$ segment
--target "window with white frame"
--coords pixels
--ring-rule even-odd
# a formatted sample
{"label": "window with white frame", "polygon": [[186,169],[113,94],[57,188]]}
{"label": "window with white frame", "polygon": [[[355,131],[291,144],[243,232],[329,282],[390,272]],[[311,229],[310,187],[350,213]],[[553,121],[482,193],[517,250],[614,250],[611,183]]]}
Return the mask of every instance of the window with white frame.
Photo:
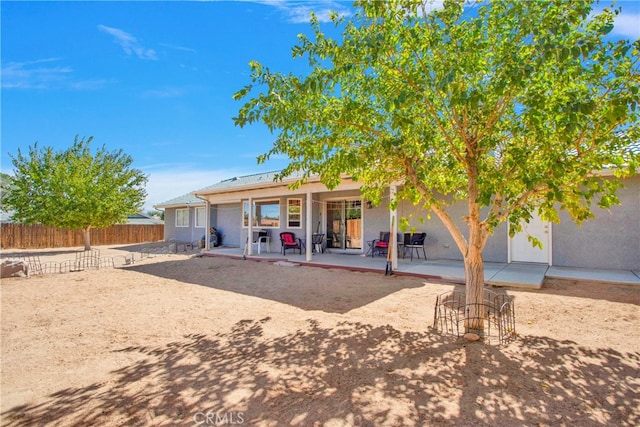
{"label": "window with white frame", "polygon": [[[260,201],[254,201],[253,206],[253,221],[252,227],[270,228],[280,228],[280,200],[262,200]],[[248,227],[249,209],[249,201],[243,201],[243,227]]]}
{"label": "window with white frame", "polygon": [[301,228],[302,203],[302,199],[287,199],[287,224],[288,228]]}
{"label": "window with white frame", "polygon": [[188,209],[184,208],[186,209],[176,209],[176,227],[188,227],[189,225],[189,213]]}
{"label": "window with white frame", "polygon": [[197,207],[199,208],[195,208],[195,227],[198,228],[202,228],[206,227],[206,211],[204,207]]}

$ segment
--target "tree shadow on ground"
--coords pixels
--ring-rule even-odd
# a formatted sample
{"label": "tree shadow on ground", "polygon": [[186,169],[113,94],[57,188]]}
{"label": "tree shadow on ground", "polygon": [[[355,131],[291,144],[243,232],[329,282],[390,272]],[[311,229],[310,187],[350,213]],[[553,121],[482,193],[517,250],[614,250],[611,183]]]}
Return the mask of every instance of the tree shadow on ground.
{"label": "tree shadow on ground", "polygon": [[[268,264],[269,270],[247,268],[248,264],[256,261],[235,260],[219,257],[206,257],[184,260],[163,262],[130,266],[128,270],[202,286],[275,301],[307,310],[318,310],[335,313],[345,313],[404,289],[422,287],[425,283],[414,278],[389,276],[381,285],[379,279],[381,274],[368,272],[350,272],[346,275],[344,270],[301,266],[293,267],[282,267],[266,261],[261,261]],[[189,264],[188,269],[184,268],[185,263]],[[225,274],[219,274],[223,269]]]}
{"label": "tree shadow on ground", "polygon": [[214,425],[206,419],[253,425],[355,425],[359,426],[464,425],[606,425],[631,426],[640,424],[640,397],[637,385],[639,354],[622,354],[609,349],[590,350],[571,342],[538,337],[520,339],[504,348],[454,342],[450,338],[427,333],[401,332],[389,326],[376,327],[361,323],[345,322],[326,329],[314,321],[294,333],[276,337],[269,330],[269,319],[240,321],[227,332],[214,335],[188,335],[179,341],[156,347],[137,346],[115,350],[139,356],[140,360],[114,372],[107,381],[78,388],[60,390],[43,401],[13,408],[2,414],[3,424],[9,426],[53,424],[58,425]]}

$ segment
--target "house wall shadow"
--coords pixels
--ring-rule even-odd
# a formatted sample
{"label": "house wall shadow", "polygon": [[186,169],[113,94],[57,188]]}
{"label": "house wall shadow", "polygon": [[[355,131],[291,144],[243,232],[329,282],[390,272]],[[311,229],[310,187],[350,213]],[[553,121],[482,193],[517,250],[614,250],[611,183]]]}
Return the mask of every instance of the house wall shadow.
{"label": "house wall shadow", "polygon": [[[301,266],[293,267],[282,267],[266,261],[249,261],[237,260],[221,257],[204,257],[185,260],[160,262],[151,264],[132,265],[126,269],[150,275],[266,299],[275,301],[307,310],[317,310],[336,313],[345,313],[404,289],[424,286],[424,282],[416,278],[391,276],[381,282],[379,273],[363,272],[350,272],[346,275],[344,270]],[[265,263],[268,268],[253,269],[249,267],[255,262]]]}
{"label": "house wall shadow", "polygon": [[589,350],[568,341],[559,341],[544,337],[523,338],[503,349],[479,344],[464,344],[430,333],[401,332],[388,325],[379,327],[357,322],[344,322],[327,329],[311,319],[304,329],[275,338],[264,332],[271,319],[239,321],[226,333],[186,335],[181,340],[160,346],[132,346],[115,351],[143,356],[140,360],[112,373],[108,381],[59,390],[44,401],[12,408],[2,414],[3,425],[102,425],[122,422],[131,425],[198,425],[207,413],[230,417],[247,425],[427,425],[607,425],[631,426],[640,423],[640,394],[635,386],[639,354],[624,355],[609,349]]}

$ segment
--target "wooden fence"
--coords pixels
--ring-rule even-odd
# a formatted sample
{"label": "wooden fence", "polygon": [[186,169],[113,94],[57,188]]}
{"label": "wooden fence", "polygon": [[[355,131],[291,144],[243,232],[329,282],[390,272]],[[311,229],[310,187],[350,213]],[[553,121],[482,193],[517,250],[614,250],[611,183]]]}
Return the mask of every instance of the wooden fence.
{"label": "wooden fence", "polygon": [[[1,226],[0,244],[2,249],[17,248],[25,249],[38,248],[80,247],[84,245],[82,231],[75,231],[67,229],[60,229],[39,225],[31,225],[4,223]],[[91,245],[102,245],[129,244],[162,241],[164,237],[164,224],[157,225],[116,225],[103,229],[91,229]]]}

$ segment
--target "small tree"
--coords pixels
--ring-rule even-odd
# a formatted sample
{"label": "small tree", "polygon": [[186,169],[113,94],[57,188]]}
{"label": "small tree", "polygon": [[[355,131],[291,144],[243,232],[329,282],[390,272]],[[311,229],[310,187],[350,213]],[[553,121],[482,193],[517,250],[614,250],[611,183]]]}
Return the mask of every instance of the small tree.
{"label": "small tree", "polygon": [[[4,199],[9,192],[10,187],[11,183],[11,177],[8,175],[4,173],[0,173],[0,202],[4,207]],[[2,209],[4,209],[3,206]]]}
{"label": "small tree", "polygon": [[95,228],[105,228],[117,223],[125,222],[128,215],[140,212],[146,196],[145,185],[148,178],[139,170],[131,167],[133,160],[121,150],[110,152],[103,146],[93,155],[89,147],[93,138],[79,140],[76,135],[73,145],[65,151],[55,152],[51,147],[39,148],[37,142],[29,148],[29,153],[26,157],[19,149],[16,156],[11,156],[14,167],[14,175],[11,180],[12,186],[10,192],[4,201],[6,208],[14,211],[13,219],[27,224],[38,223],[59,228],[65,228],[84,231],[84,250],[90,250],[90,229]]}
{"label": "small tree", "polygon": [[[292,160],[279,177],[301,170],[305,175],[317,174],[328,188],[336,187],[345,173],[362,182],[363,195],[378,204],[387,186],[400,183],[399,199],[406,199],[435,213],[450,232],[464,260],[469,315],[466,324],[468,331],[483,331],[482,315],[478,311],[483,298],[484,278],[483,250],[489,236],[500,223],[509,222],[512,236],[537,211],[544,219],[558,221],[557,208],[565,209],[578,224],[591,216],[592,201],[605,208],[619,202],[615,194],[621,178],[635,172],[638,158],[624,149],[628,143],[639,139],[637,105],[640,97],[638,59],[639,41],[605,41],[618,11],[609,9],[592,16],[591,1],[495,1],[469,4],[477,9],[466,12],[464,1],[445,1],[443,9],[427,12],[424,1],[393,0],[385,1],[357,1],[358,11],[348,23],[334,14],[332,21],[343,29],[341,41],[325,36],[317,20],[312,18],[313,39],[300,34],[299,44],[292,49],[294,57],[306,57],[311,71],[304,77],[273,72],[256,61],[251,63],[253,84],[234,94],[239,100],[255,89],[261,92],[243,105],[235,122],[241,126],[262,120],[278,136],[271,151],[257,159],[262,163],[272,155],[285,154]],[[466,203],[465,229],[460,228],[448,207],[459,202]],[[597,172],[607,167],[614,171],[615,179],[605,179]]]}

